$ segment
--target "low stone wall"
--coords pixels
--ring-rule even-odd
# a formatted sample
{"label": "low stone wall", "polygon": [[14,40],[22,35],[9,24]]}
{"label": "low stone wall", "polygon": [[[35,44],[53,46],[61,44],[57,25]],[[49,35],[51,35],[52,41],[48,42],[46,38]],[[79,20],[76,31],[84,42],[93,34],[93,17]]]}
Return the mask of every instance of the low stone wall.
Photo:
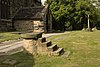
{"label": "low stone wall", "polygon": [[8,21],[0,21],[0,32],[11,31],[13,30],[12,22]]}

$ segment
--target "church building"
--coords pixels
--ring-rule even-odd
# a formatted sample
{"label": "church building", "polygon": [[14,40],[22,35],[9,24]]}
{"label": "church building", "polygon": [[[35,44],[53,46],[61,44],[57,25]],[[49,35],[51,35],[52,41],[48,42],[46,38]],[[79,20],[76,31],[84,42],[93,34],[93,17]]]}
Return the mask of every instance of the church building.
{"label": "church building", "polygon": [[[49,11],[49,7],[48,5],[44,6],[43,2],[44,4],[44,2],[40,0],[0,0],[0,25],[1,23],[0,28],[1,30],[0,31],[4,30],[9,31],[10,29],[10,32],[13,28],[14,32],[16,29],[16,31],[20,31],[24,32],[22,31],[28,32],[26,31],[39,32],[43,32],[47,33],[48,32],[52,32],[52,17],[50,9]],[[3,22],[3,26],[2,24]]]}

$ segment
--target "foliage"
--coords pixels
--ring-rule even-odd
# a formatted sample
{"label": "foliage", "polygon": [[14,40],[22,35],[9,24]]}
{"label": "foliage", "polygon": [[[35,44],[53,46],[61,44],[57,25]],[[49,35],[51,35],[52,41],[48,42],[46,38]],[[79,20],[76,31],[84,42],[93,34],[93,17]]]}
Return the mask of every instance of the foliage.
{"label": "foliage", "polygon": [[97,19],[96,18],[97,22],[96,26],[99,31],[100,29],[100,10],[97,10],[97,17],[96,15]]}
{"label": "foliage", "polygon": [[66,27],[68,27],[73,26],[73,27],[77,25],[79,25],[81,27],[85,25],[87,25],[87,19],[88,17],[87,16],[89,13],[90,17],[90,21],[93,25],[96,21],[96,18],[97,14],[96,13],[96,9],[89,1],[85,0],[49,0],[48,4],[49,3],[50,4],[50,8],[55,21],[55,23],[59,24],[60,26],[58,27],[62,28],[61,25],[64,25],[63,28]]}

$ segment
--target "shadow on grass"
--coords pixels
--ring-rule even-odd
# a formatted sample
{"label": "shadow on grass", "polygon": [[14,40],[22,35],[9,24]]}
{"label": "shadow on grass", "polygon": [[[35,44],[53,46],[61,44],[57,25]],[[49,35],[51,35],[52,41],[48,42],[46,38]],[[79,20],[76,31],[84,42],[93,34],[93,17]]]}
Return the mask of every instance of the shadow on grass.
{"label": "shadow on grass", "polygon": [[[33,67],[35,64],[33,55],[27,53],[21,52],[19,53],[18,53],[8,56],[0,56],[0,67]],[[17,62],[15,65],[5,64],[2,63],[6,60],[9,59],[16,60]]]}

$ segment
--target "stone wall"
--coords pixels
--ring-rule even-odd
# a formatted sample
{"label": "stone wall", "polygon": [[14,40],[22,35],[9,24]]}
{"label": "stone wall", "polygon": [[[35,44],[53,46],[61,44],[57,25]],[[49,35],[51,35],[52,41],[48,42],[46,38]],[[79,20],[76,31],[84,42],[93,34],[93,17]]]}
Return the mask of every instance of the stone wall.
{"label": "stone wall", "polygon": [[0,32],[11,31],[13,30],[12,22],[8,21],[0,21]]}
{"label": "stone wall", "polygon": [[14,26],[17,31],[24,31],[33,30],[34,26],[33,28],[33,21],[31,20],[18,20],[14,21]]}
{"label": "stone wall", "polygon": [[44,25],[43,21],[37,20],[16,20],[18,21],[14,21],[14,26],[17,31],[32,31],[33,29],[33,32],[44,32]]}
{"label": "stone wall", "polygon": [[[22,31],[29,32],[27,31],[40,32],[45,32],[46,31],[45,27],[46,29],[46,25],[45,22],[38,20],[16,20],[12,22],[10,21],[0,21],[0,32],[5,31],[16,31],[14,30],[18,31]],[[48,27],[50,25],[49,23]]]}
{"label": "stone wall", "polygon": [[33,21],[34,25],[34,32],[44,32],[44,22],[42,21],[36,20],[38,21],[34,20],[36,21]]}

